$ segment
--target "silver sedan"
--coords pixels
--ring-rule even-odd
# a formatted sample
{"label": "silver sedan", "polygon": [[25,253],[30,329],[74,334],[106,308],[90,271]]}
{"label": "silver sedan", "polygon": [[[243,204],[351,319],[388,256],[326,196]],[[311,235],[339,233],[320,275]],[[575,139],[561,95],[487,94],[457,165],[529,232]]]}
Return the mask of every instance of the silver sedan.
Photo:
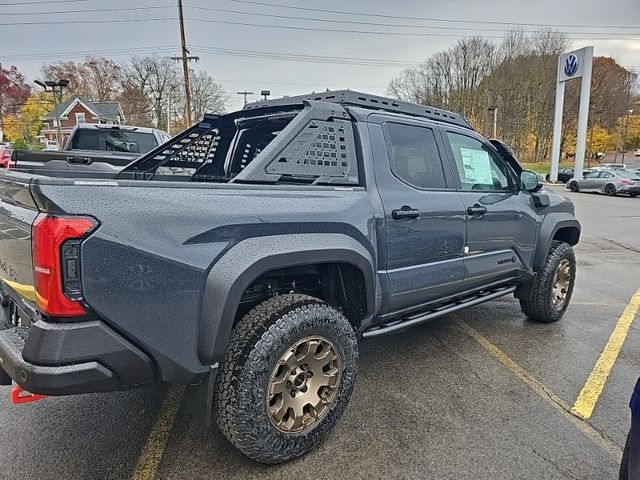
{"label": "silver sedan", "polygon": [[567,184],[567,188],[573,192],[597,192],[612,196],[619,194],[627,194],[634,197],[640,194],[640,173],[625,169],[609,170],[600,169],[585,172],[582,179],[572,178]]}

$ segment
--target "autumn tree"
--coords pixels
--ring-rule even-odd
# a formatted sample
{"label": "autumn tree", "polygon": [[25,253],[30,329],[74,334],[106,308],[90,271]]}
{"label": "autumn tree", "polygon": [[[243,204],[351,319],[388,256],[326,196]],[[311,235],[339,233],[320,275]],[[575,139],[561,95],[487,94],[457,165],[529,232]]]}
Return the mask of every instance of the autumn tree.
{"label": "autumn tree", "polygon": [[42,118],[49,111],[53,108],[53,102],[50,96],[42,92],[38,92],[31,95],[17,113],[7,116],[5,123],[5,128],[4,133],[9,140],[14,141],[22,139],[26,145],[37,145],[37,137],[43,127]]}
{"label": "autumn tree", "polygon": [[62,79],[69,79],[69,84],[65,92],[68,95],[78,94],[94,101],[100,101],[113,100],[120,92],[123,67],[114,61],[105,57],[87,56],[83,62],[61,61],[43,65],[41,71],[43,78],[56,81]]}
{"label": "autumn tree", "polygon": [[517,155],[528,160],[540,161],[549,154],[552,135],[553,115],[555,95],[557,56],[569,46],[565,35],[549,30],[543,30],[532,34],[521,31],[508,32],[499,48],[499,61],[496,67],[483,81],[483,90],[486,98],[480,97],[481,103],[497,106],[500,118],[499,127],[500,136],[513,148]]}
{"label": "autumn tree", "polygon": [[26,81],[25,76],[14,66],[5,69],[0,63],[0,131],[3,131],[3,121],[7,115],[14,114],[15,116],[29,96],[30,92],[30,88]]}

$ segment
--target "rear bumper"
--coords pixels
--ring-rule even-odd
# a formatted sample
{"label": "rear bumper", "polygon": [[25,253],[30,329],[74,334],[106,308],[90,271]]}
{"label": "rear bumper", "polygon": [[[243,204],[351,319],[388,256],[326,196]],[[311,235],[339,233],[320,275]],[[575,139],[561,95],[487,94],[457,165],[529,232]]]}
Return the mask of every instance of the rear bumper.
{"label": "rear bumper", "polygon": [[625,186],[621,187],[618,191],[620,193],[633,193],[640,194],[640,186],[634,186],[636,185],[632,186]]}
{"label": "rear bumper", "polygon": [[[21,326],[0,330],[0,368],[16,383],[31,393],[54,395],[66,395],[84,393],[112,391],[135,385],[152,381],[156,378],[153,364],[149,357],[100,321],[93,321],[73,323],[50,323],[40,320],[28,327]],[[0,318],[0,326],[6,323],[4,318]]]}

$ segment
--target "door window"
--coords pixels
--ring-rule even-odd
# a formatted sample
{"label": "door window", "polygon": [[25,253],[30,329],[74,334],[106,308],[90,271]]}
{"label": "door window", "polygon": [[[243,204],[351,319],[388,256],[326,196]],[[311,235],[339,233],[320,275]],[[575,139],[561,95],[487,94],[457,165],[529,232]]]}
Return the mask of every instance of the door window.
{"label": "door window", "polygon": [[429,128],[393,123],[386,123],[384,127],[391,171],[400,180],[414,187],[427,189],[434,188],[439,189],[446,188],[446,184],[441,159],[433,130]]}
{"label": "door window", "polygon": [[608,172],[600,172],[599,178],[612,178],[615,176],[612,173]]}
{"label": "door window", "polygon": [[452,149],[461,185],[463,190],[477,190],[508,191],[512,189],[509,171],[507,165],[500,159],[484,144],[475,138],[452,132],[446,132]]}

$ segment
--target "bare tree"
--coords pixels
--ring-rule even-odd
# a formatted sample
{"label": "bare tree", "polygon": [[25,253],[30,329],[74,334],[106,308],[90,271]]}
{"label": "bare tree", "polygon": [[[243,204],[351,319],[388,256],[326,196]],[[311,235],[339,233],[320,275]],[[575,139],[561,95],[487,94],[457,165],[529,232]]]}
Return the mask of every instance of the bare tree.
{"label": "bare tree", "polygon": [[167,105],[169,101],[180,101],[180,73],[175,63],[166,57],[152,56],[146,57],[134,57],[129,64],[124,67],[122,82],[122,93],[121,100],[129,123],[136,122],[141,125],[151,125],[165,130],[167,126]]}
{"label": "bare tree", "polygon": [[495,46],[483,38],[460,39],[454,47],[444,51],[438,52],[428,59],[421,65],[404,70],[401,75],[389,84],[388,91],[391,95],[404,100],[427,104],[437,107],[452,109],[472,118],[476,113],[474,100],[479,86],[483,78],[491,72],[495,61]]}
{"label": "bare tree", "polygon": [[87,78],[87,83],[90,85],[92,100],[103,101],[112,100],[120,93],[120,89],[122,77],[122,66],[110,59],[103,57],[97,57],[91,56],[86,58],[84,65]]}
{"label": "bare tree", "polygon": [[204,71],[196,71],[191,77],[192,111],[192,117],[195,119],[201,118],[205,113],[223,113],[229,101],[229,97],[220,83],[216,82],[210,74]]}

